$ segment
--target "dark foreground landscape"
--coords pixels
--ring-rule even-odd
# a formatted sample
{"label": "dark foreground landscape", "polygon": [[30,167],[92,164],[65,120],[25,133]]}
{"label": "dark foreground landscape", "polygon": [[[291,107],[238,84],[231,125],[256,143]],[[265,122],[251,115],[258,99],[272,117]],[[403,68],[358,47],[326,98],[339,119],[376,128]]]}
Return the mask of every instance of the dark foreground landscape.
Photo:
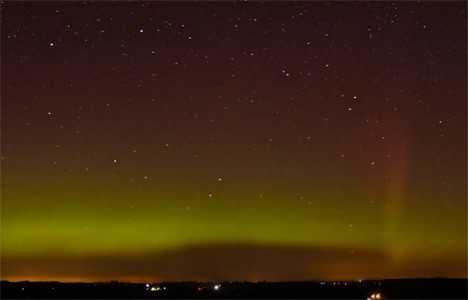
{"label": "dark foreground landscape", "polygon": [[298,298],[321,299],[367,299],[371,300],[396,299],[467,299],[468,279],[416,279],[396,280],[377,281],[303,282],[268,283],[230,282],[202,283],[198,282],[168,283],[128,283],[116,282],[82,283],[40,282],[15,282],[1,281],[1,298],[20,298],[24,299],[39,298],[45,299],[72,298],[138,298],[142,299],[161,298]]}

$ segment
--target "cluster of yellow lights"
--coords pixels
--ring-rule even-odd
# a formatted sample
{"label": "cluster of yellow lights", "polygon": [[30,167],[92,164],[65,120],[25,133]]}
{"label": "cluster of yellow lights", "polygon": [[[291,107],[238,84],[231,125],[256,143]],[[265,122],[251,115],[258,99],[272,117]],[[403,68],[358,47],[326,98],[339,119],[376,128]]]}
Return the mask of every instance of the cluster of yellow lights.
{"label": "cluster of yellow lights", "polygon": [[370,295],[371,296],[366,299],[368,300],[378,300],[382,299],[382,297],[380,293],[374,293]]}

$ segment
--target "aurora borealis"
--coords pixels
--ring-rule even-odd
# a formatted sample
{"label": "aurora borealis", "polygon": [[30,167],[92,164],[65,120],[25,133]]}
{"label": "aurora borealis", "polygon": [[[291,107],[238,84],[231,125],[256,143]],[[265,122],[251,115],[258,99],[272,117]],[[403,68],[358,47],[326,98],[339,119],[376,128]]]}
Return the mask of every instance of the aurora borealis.
{"label": "aurora borealis", "polygon": [[466,140],[466,65],[466,2],[224,2],[7,2],[2,3],[1,52],[2,188],[1,193],[1,279],[13,280],[93,281],[98,280],[154,281],[161,280],[293,280],[410,277],[467,277]]}

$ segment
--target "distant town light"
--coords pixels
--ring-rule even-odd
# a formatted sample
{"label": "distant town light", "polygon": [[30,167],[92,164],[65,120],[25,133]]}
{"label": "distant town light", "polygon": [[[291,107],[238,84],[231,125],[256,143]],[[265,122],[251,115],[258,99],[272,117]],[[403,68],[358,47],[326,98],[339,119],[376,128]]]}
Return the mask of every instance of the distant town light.
{"label": "distant town light", "polygon": [[214,285],[213,289],[214,287],[214,290],[218,291],[221,287],[221,285],[219,284],[215,284],[217,285]]}

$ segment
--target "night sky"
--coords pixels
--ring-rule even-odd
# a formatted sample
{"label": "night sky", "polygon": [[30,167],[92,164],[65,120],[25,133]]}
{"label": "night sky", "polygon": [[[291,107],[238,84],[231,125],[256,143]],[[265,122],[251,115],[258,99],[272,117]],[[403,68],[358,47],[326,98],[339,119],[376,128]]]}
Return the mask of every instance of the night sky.
{"label": "night sky", "polygon": [[11,2],[2,3],[1,29],[2,211],[2,278],[10,280],[127,280],[136,281],[179,280],[293,280],[401,277],[466,276],[467,261],[466,146],[467,39],[465,2],[285,2],[281,3],[53,2]]}

